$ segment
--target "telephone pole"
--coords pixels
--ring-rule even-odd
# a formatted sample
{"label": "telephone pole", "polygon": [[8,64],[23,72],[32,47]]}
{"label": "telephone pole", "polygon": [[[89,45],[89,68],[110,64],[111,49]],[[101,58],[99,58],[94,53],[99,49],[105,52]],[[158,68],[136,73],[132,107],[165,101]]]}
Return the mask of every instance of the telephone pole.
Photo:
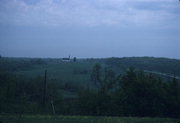
{"label": "telephone pole", "polygon": [[46,96],[47,84],[47,70],[45,70],[44,81],[44,86],[43,99],[43,104],[45,107],[46,103]]}

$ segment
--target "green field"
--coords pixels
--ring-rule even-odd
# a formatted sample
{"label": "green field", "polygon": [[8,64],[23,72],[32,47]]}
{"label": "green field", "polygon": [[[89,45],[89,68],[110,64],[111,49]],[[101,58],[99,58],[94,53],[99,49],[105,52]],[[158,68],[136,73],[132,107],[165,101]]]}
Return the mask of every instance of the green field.
{"label": "green field", "polygon": [[[31,69],[22,71],[19,71],[16,73],[30,77],[43,76],[44,76],[44,72],[45,68],[47,70],[48,80],[52,81],[56,81],[61,83],[68,82],[72,83],[87,84],[90,80],[90,76],[89,76],[90,71],[92,68],[94,64],[93,63],[85,62],[61,62],[57,63],[51,63],[43,65],[39,65],[35,66]],[[81,71],[87,71],[87,73],[85,74],[80,74]],[[80,72],[76,74],[75,71],[76,71]]]}
{"label": "green field", "polygon": [[17,115],[13,115],[9,116],[5,115],[2,115],[1,114],[0,119],[2,122],[3,123],[179,123],[180,119],[161,118],[145,118],[127,117],[102,117],[84,116],[60,116],[42,115],[25,115],[21,116]]}

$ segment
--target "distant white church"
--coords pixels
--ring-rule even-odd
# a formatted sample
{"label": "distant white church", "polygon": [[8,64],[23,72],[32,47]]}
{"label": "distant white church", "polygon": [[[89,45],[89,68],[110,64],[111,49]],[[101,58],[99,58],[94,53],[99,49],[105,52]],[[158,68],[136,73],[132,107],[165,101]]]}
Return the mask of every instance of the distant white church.
{"label": "distant white church", "polygon": [[62,58],[62,61],[66,62],[70,62],[71,61],[70,56],[70,54],[68,58]]}

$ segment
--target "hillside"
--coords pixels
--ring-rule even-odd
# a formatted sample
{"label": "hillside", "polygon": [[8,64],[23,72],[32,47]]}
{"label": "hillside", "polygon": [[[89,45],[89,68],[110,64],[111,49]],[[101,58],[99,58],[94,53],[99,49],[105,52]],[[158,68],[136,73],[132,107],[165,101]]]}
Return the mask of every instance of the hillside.
{"label": "hillside", "polygon": [[[126,72],[129,67],[134,67],[135,69],[144,70],[145,72],[149,72],[161,77],[167,79],[167,78],[171,80],[174,75],[179,79],[180,73],[180,60],[174,59],[163,58],[145,57],[125,57],[121,58],[89,59],[78,59],[75,63],[72,59],[71,62],[65,62],[60,59],[56,58],[7,58],[5,57],[0,59],[0,71],[5,72],[5,71],[17,74],[18,75],[31,79],[38,79],[39,77],[43,78],[44,76],[44,71],[47,70],[47,76],[48,82],[53,83],[58,83],[62,88],[62,92],[65,95],[71,96],[75,93],[73,92],[76,91],[83,86],[84,87],[93,87],[93,85],[91,79],[91,75],[93,66],[97,63],[101,64],[102,66],[112,70],[117,74],[115,75],[123,74]],[[68,91],[71,90],[72,92]]]}
{"label": "hillside", "polygon": [[[180,92],[179,87],[179,80],[172,78],[174,74],[179,75],[180,65],[180,60],[162,58],[142,57],[128,57],[124,58],[89,59],[78,59],[75,61],[66,62],[59,59],[50,59],[14,58],[1,58],[0,61],[0,105],[1,113],[8,113],[12,114],[16,112],[21,112],[22,109],[27,113],[39,114],[43,113],[47,114],[52,113],[52,108],[54,104],[57,114],[68,115],[84,115],[107,116],[142,116],[163,117],[179,117],[179,96]],[[152,74],[147,74],[146,72],[150,72]],[[45,70],[47,70],[47,74],[45,74]]]}
{"label": "hillside", "polygon": [[120,58],[90,59],[79,59],[78,58],[76,62],[70,61],[72,62],[64,62],[60,60],[62,59],[43,58],[45,59],[37,58],[7,58],[5,57],[0,59],[0,71],[4,71],[13,72],[29,76],[30,77],[42,75],[44,74],[44,70],[47,69],[48,71],[49,78],[66,81],[76,80],[79,81],[87,81],[92,68],[96,63],[100,63],[101,64],[105,67],[107,67],[118,73],[124,73],[129,67],[133,67],[137,69],[149,71],[153,71],[163,73],[172,74],[170,75],[180,76],[180,60],[174,59],[163,58],[147,57],[126,57]]}
{"label": "hillside", "polygon": [[104,59],[106,64],[117,69],[122,69],[122,71],[125,71],[127,68],[132,67],[136,68],[137,69],[149,71],[154,71],[162,73],[171,74],[171,75],[180,76],[180,60],[174,59],[163,58],[147,57],[126,57],[122,58],[114,58]]}

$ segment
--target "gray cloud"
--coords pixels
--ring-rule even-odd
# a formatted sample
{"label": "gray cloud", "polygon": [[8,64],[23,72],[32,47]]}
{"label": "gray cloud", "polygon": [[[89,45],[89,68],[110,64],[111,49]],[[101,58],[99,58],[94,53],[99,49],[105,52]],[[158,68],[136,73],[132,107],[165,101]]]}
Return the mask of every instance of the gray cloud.
{"label": "gray cloud", "polygon": [[54,26],[52,25],[58,26],[66,24],[67,25],[74,25],[74,24],[90,26],[105,25],[117,25],[121,26],[127,24],[134,24],[141,25],[146,24],[153,25],[157,25],[160,23],[165,23],[170,20],[175,19],[173,23],[178,23],[179,19],[179,15],[178,13],[180,9],[179,4],[176,0],[158,0],[158,2],[155,0],[96,0],[38,0],[11,0],[0,4],[0,19],[1,19],[0,23],[11,23],[21,25],[47,25]]}
{"label": "gray cloud", "polygon": [[123,56],[158,56],[180,58],[179,52],[180,38],[179,34],[180,32],[180,2],[177,0],[0,0],[0,53],[1,53],[7,56],[20,56],[43,57],[63,57],[71,54],[80,57],[100,57]]}

